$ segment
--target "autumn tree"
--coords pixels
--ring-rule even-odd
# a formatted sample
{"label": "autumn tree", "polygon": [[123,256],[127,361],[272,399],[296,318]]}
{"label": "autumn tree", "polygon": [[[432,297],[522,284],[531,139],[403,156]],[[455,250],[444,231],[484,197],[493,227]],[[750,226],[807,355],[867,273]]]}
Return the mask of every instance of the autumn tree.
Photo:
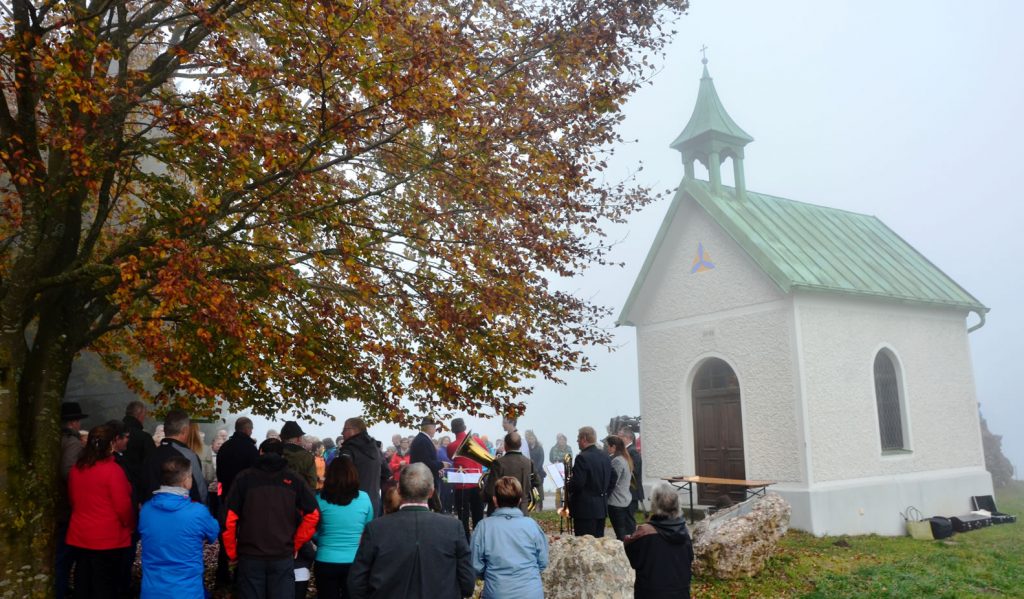
{"label": "autumn tree", "polygon": [[[550,285],[603,258],[602,225],[620,220],[649,197],[644,190],[606,180],[602,172],[624,101],[647,77],[685,0],[1,0],[0,248],[0,578],[20,596],[47,593],[50,556],[59,406],[74,356],[84,350],[95,351],[145,396],[203,413],[226,407],[269,415],[285,412],[320,415],[329,398],[357,399],[370,419],[407,422],[417,414],[519,412],[531,377],[555,379],[562,370],[588,367],[581,348],[609,340],[598,324],[604,310]],[[159,388],[147,387],[130,374],[142,360],[151,365]]]}

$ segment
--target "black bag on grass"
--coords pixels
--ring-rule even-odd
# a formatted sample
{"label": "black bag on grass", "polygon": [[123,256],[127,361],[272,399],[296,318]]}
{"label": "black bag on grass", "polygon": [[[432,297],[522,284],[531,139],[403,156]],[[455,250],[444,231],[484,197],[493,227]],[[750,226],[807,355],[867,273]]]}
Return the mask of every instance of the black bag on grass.
{"label": "black bag on grass", "polygon": [[961,533],[971,531],[990,526],[992,522],[991,517],[972,513],[952,517],[951,521],[955,532]]}
{"label": "black bag on grass", "polygon": [[953,525],[950,519],[942,516],[935,516],[929,518],[933,536],[934,539],[942,539],[950,537],[953,533]]}

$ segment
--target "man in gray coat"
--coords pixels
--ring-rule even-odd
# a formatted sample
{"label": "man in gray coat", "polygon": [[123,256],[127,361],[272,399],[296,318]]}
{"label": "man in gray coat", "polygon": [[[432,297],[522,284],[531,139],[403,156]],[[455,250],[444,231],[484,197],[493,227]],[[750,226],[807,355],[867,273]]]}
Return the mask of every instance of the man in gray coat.
{"label": "man in gray coat", "polygon": [[57,599],[63,599],[66,595],[74,562],[73,551],[66,545],[65,538],[69,525],[71,513],[67,485],[70,470],[76,462],[83,448],[80,436],[81,421],[88,416],[82,412],[78,402],[66,402],[61,404],[61,438],[60,485],[57,502],[56,515],[56,567],[55,578]]}
{"label": "man in gray coat", "polygon": [[426,598],[457,599],[471,596],[474,590],[475,574],[470,559],[470,552],[463,529],[458,519],[429,511],[427,503],[434,491],[433,476],[428,467],[421,463],[413,463],[403,468],[399,480],[400,510],[376,519],[366,526],[348,577],[349,596],[355,599],[402,597],[408,599]]}

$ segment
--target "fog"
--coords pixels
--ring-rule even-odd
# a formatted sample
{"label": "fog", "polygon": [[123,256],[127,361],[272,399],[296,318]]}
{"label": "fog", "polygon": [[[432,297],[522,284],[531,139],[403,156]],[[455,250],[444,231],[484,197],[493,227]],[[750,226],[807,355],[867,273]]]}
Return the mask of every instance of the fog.
{"label": "fog", "polygon": [[[617,149],[610,176],[622,176],[643,162],[640,181],[662,191],[675,188],[684,174],[678,153],[667,147],[687,122],[696,97],[701,69],[699,47],[708,45],[709,68],[722,101],[735,121],[756,139],[746,149],[746,182],[751,190],[877,216],[990,309],[986,326],[970,335],[978,399],[993,432],[1004,435],[1003,450],[1019,469],[1024,463],[1024,403],[1010,376],[1024,350],[1024,319],[1018,306],[1024,292],[1021,194],[1017,182],[1024,129],[1024,42],[1018,28],[1024,21],[1024,3],[753,1],[694,0],[689,15],[680,20],[661,72],[626,107],[622,133],[630,142]],[[639,415],[634,329],[617,328],[615,352],[592,350],[596,372],[566,374],[566,386],[538,383],[518,428],[535,430],[547,450],[559,431],[573,439],[577,427],[592,424],[601,434],[612,415]],[[566,285],[582,296],[614,309],[606,324],[612,328],[669,204],[668,196],[608,232],[618,242],[610,257],[626,266],[597,268]],[[338,422],[304,425],[308,433],[337,437],[344,417],[358,415],[358,407],[336,401],[331,408]],[[469,419],[472,429],[496,438],[501,422]],[[385,424],[372,427],[371,434],[387,443],[397,427]],[[257,436],[281,425],[256,418]]]}

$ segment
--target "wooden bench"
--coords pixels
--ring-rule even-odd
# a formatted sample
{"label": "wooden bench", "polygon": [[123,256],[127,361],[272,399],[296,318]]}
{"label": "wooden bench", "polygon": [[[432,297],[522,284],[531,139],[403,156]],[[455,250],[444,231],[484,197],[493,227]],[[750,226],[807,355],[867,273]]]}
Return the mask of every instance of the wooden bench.
{"label": "wooden bench", "polygon": [[765,495],[767,487],[776,483],[778,481],[764,480],[753,480],[733,479],[703,476],[680,476],[661,479],[681,491],[686,491],[689,497],[691,524],[694,520],[693,486],[702,484],[743,487],[746,491],[748,497]]}

